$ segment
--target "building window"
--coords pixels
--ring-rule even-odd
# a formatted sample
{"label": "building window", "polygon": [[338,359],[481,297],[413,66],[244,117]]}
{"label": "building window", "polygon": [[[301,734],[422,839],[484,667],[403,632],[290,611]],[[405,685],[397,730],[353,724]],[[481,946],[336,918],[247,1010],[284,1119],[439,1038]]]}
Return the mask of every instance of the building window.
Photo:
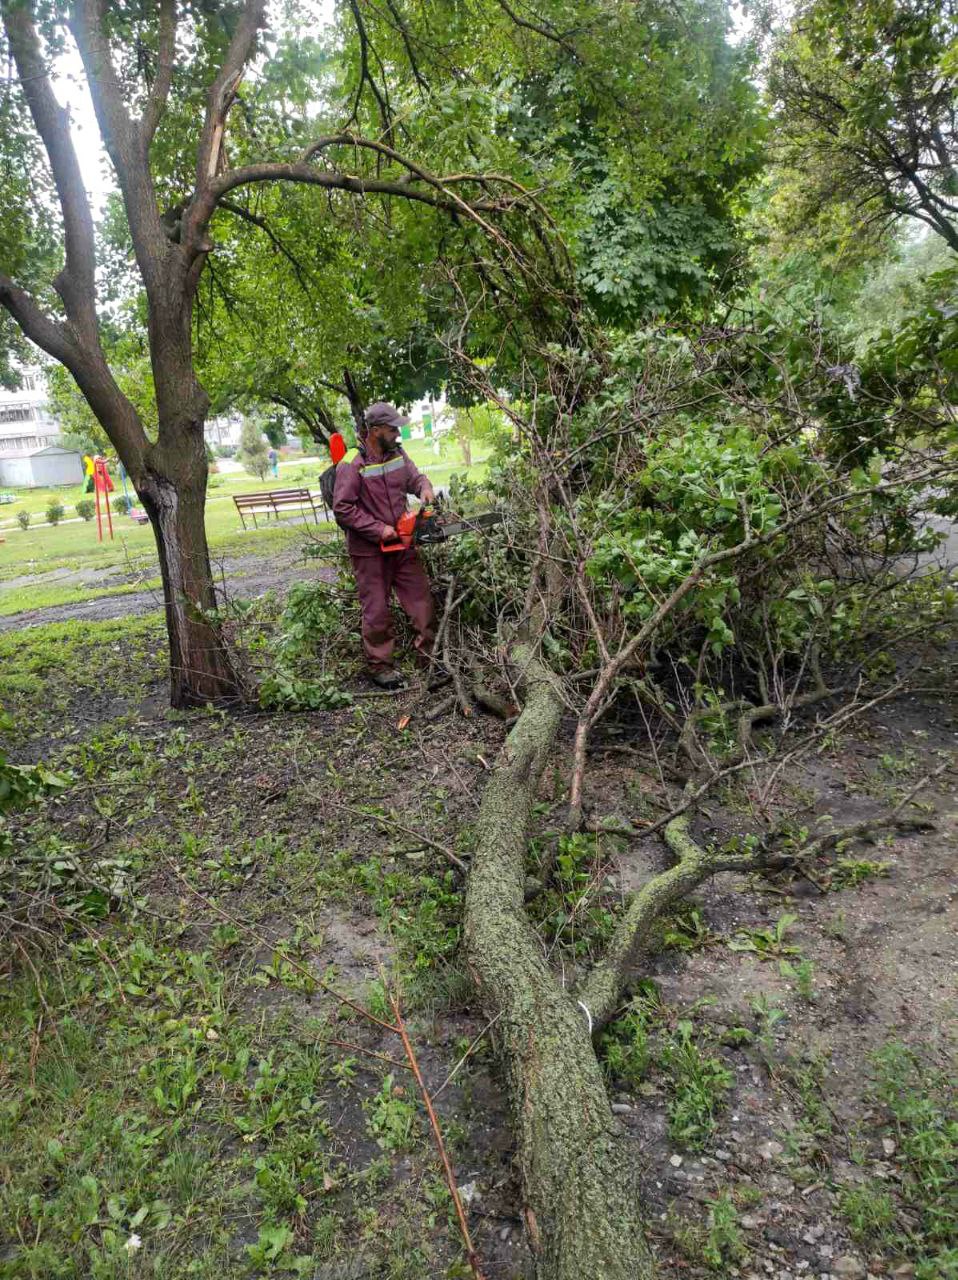
{"label": "building window", "polygon": [[24,405],[12,405],[8,406],[0,407],[0,422],[22,422],[34,420],[34,414],[31,407]]}

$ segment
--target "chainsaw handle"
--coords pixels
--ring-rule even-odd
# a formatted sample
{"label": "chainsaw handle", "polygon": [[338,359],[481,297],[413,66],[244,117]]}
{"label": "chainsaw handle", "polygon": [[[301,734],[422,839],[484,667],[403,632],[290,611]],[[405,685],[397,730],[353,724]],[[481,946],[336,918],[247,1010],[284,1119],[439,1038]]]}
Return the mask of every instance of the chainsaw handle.
{"label": "chainsaw handle", "polygon": [[407,512],[402,515],[396,525],[396,535],[394,539],[380,541],[380,550],[384,553],[391,553],[411,549],[418,538],[419,532],[425,523],[430,522],[437,512],[433,504],[422,504],[417,512]]}

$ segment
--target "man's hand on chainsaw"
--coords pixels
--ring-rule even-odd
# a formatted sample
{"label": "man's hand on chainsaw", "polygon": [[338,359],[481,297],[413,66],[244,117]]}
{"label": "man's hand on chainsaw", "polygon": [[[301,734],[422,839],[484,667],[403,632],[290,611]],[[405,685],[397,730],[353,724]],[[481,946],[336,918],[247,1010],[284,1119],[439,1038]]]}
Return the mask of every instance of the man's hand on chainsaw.
{"label": "man's hand on chainsaw", "polygon": [[382,529],[381,540],[383,542],[392,542],[397,540],[398,536],[396,529],[391,525],[384,524]]}
{"label": "man's hand on chainsaw", "polygon": [[427,480],[422,487],[420,498],[421,503],[425,506],[433,505],[435,502],[435,493],[430,483]]}

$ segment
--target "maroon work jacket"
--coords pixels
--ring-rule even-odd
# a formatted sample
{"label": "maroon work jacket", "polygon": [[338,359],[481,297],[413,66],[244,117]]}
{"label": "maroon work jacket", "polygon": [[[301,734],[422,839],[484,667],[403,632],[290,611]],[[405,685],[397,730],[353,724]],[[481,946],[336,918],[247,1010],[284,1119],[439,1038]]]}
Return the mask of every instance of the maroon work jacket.
{"label": "maroon work jacket", "polygon": [[427,479],[405,452],[401,451],[387,459],[369,459],[360,452],[351,462],[342,462],[337,466],[333,508],[337,521],[346,528],[347,548],[352,556],[368,556],[379,554],[384,527],[389,525],[395,528],[406,507],[407,493],[421,498],[421,490]]}

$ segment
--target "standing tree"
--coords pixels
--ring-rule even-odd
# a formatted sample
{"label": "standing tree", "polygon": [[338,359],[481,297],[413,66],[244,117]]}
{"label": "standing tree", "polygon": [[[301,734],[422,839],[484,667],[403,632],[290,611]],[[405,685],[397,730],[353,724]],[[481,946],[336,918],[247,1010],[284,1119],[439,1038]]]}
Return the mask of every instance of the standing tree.
{"label": "standing tree", "polygon": [[[413,269],[450,249],[469,231],[491,239],[503,269],[511,253],[499,216],[521,206],[545,226],[552,216],[523,187],[523,179],[547,194],[568,237],[589,298],[611,318],[644,314],[703,294],[732,248],[737,187],[756,167],[754,92],[747,82],[748,58],[726,45],[726,4],[624,6],[581,0],[571,19],[565,4],[547,3],[533,21],[504,3],[395,3],[386,11],[362,1],[344,6],[331,52],[291,27],[296,9],[276,13],[280,35],[267,33],[265,0],[189,5],[172,0],[129,2],[0,0],[4,35],[18,77],[3,103],[7,124],[0,141],[17,207],[0,236],[0,302],[28,337],[68,369],[127,470],[157,537],[170,643],[172,702],[179,706],[236,696],[240,686],[211,614],[215,601],[204,522],[207,471],[202,431],[210,400],[195,363],[194,322],[207,282],[214,292],[220,269],[216,245],[226,217],[242,219],[277,248],[250,192],[277,183],[319,186],[328,198],[315,204],[314,219],[347,227],[350,209],[382,204],[351,231],[372,277],[407,254]],[[54,91],[55,58],[69,39],[75,43],[119,191],[131,258],[126,273],[138,293],[155,393],[156,437],[117,377],[103,333],[103,305],[114,300],[113,271],[98,272],[94,223],[66,113]],[[342,329],[356,326],[350,312],[336,316]],[[315,274],[327,278],[319,249]],[[275,341],[290,341],[280,320]],[[62,244],[49,230],[60,222]]]}
{"label": "standing tree", "polygon": [[[210,402],[194,366],[193,323],[198,287],[214,247],[209,227],[217,210],[238,188],[278,181],[303,183],[356,196],[378,194],[447,210],[492,230],[486,219],[521,199],[513,185],[500,197],[500,185],[478,173],[445,180],[399,154],[388,142],[362,138],[347,129],[308,139],[284,117],[286,84],[253,64],[265,54],[266,0],[192,8],[167,0],[146,7],[89,0],[46,6],[3,0],[0,15],[19,83],[4,108],[17,126],[4,131],[2,145],[24,196],[40,207],[3,232],[0,301],[29,338],[68,369],[123,462],[154,529],[160,560],[170,647],[172,705],[183,706],[239,695],[239,681],[210,614],[215,598],[204,521],[207,469],[203,430]],[[66,111],[54,92],[51,61],[63,46],[65,23],[78,48],[102,139],[122,196],[138,283],[142,288],[158,425],[152,440],[136,407],[119,385],[102,340],[96,235]],[[263,126],[236,124],[228,152],[225,139],[244,77],[265,99]],[[47,233],[38,236],[39,256],[30,252],[31,233],[47,225],[54,198],[62,226],[62,267],[43,276],[58,254]],[[347,155],[352,171],[346,172],[333,157]]]}
{"label": "standing tree", "polygon": [[779,116],[778,139],[785,166],[803,177],[796,190],[796,204],[807,212],[842,206],[853,212],[856,224],[885,226],[903,219],[920,221],[958,252],[958,139],[955,104],[958,91],[958,7],[953,0],[871,0],[853,5],[846,0],[808,0],[797,7],[790,29],[773,53],[768,89]]}

